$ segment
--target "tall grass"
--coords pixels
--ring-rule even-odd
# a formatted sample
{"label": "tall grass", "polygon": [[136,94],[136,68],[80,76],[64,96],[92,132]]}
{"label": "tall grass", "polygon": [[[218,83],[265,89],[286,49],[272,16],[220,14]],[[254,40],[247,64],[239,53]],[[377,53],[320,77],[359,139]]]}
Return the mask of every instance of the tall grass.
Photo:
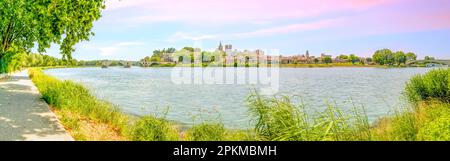
{"label": "tall grass", "polygon": [[192,141],[223,141],[225,140],[226,130],[223,124],[219,123],[201,123],[203,124],[195,125],[188,130],[186,135],[187,135],[186,139]]}
{"label": "tall grass", "polygon": [[179,133],[167,120],[150,116],[146,116],[139,119],[139,120],[135,122],[134,126],[132,126],[131,132],[130,134],[131,140],[140,141],[174,141],[179,140]]}
{"label": "tall grass", "polygon": [[257,134],[262,140],[281,141],[318,141],[333,140],[337,141],[344,140],[370,140],[371,137],[369,124],[365,112],[360,112],[364,110],[355,110],[352,115],[347,115],[337,108],[331,105],[324,111],[317,114],[311,114],[307,113],[303,105],[294,105],[288,97],[276,98],[275,97],[271,98],[261,96],[257,94],[253,94],[249,99],[249,107],[255,123],[255,129]]}
{"label": "tall grass", "polygon": [[[65,116],[63,122],[69,123],[76,131],[78,127],[73,125],[79,125],[79,122],[83,121],[87,121],[93,124],[98,123],[106,124],[120,135],[123,133],[129,118],[125,115],[124,115],[115,107],[111,104],[97,99],[92,95],[89,92],[86,88],[79,84],[69,81],[61,81],[53,77],[44,74],[41,69],[35,68],[30,68],[28,74],[37,87],[42,95],[44,100],[53,108]],[[72,116],[71,120],[68,116]],[[84,138],[81,134],[80,138]]]}

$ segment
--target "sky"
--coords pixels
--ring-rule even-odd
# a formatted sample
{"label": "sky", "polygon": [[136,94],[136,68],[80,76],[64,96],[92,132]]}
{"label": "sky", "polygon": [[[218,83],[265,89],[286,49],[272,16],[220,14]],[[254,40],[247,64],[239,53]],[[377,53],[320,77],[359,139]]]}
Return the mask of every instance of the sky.
{"label": "sky", "polygon": [[[179,49],[186,46],[198,47],[207,50],[214,50],[220,42],[224,44],[232,44],[233,48],[241,50],[247,49],[252,50],[258,49],[279,51],[283,55],[304,54],[307,50],[313,55],[324,53],[336,56],[340,54],[354,54],[365,57],[370,56],[378,49],[388,48],[395,51],[415,52],[421,59],[425,56],[432,56],[442,59],[450,59],[450,0],[444,0],[107,0],[105,9],[101,19],[94,23],[94,29],[95,35],[88,41],[77,44],[73,57],[79,60],[112,59],[129,60],[139,60],[146,56],[150,56],[153,50],[171,47]],[[58,48],[55,44],[46,54],[60,57]]]}

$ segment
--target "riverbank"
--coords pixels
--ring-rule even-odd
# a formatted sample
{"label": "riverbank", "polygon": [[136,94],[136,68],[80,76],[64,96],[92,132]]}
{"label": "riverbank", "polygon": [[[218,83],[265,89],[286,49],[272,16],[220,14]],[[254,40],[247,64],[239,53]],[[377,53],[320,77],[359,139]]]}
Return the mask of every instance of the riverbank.
{"label": "riverbank", "polygon": [[[399,112],[392,116],[384,117],[374,124],[370,124],[363,109],[355,108],[353,113],[345,114],[337,108],[333,106],[328,107],[325,111],[313,116],[302,110],[306,107],[292,103],[288,98],[277,99],[258,96],[254,94],[248,100],[249,108],[252,118],[255,122],[255,126],[247,130],[240,130],[226,129],[220,120],[204,122],[183,130],[177,125],[162,118],[150,116],[130,119],[127,115],[122,113],[111,104],[98,100],[84,87],[70,81],[60,81],[45,74],[38,68],[29,74],[34,76],[34,80],[37,85],[47,102],[54,108],[56,113],[66,127],[77,140],[193,140],[197,141],[206,140],[278,140],[283,141],[290,140],[294,141],[301,140],[358,140],[362,141],[373,140],[446,140],[446,129],[429,129],[434,120],[444,120],[447,115],[444,110],[448,108],[448,103],[423,101],[421,106],[415,106]],[[428,136],[422,137],[426,133],[433,131],[441,131],[445,138]],[[41,79],[36,79],[35,75],[40,75]],[[411,125],[407,122],[421,123]],[[436,115],[432,113],[440,113],[445,115]],[[444,121],[443,126],[449,126]]]}
{"label": "riverbank", "polygon": [[44,101],[40,99],[42,97],[33,83],[29,78],[26,69],[25,71],[13,73],[7,75],[5,74],[3,79],[0,79],[0,140],[10,141],[13,140],[44,141],[71,141],[73,139],[65,130],[49,107]]}

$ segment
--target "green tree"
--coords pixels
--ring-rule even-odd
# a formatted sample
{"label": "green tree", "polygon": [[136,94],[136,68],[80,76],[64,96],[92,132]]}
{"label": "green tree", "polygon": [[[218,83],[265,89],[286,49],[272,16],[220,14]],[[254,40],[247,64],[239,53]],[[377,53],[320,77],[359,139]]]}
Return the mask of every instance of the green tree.
{"label": "green tree", "polygon": [[168,53],[175,53],[176,51],[176,49],[171,47],[172,48],[169,48],[165,51]]}
{"label": "green tree", "polygon": [[190,47],[185,47],[182,49],[189,51],[190,52],[194,52],[194,48]]}
{"label": "green tree", "polygon": [[326,64],[328,64],[332,63],[332,58],[329,56],[325,56],[327,57],[324,57],[322,61]]}
{"label": "green tree", "polygon": [[53,43],[60,45],[60,51],[64,59],[72,59],[71,53],[74,51],[74,45],[81,41],[87,41],[93,34],[92,29],[94,21],[98,20],[101,16],[101,10],[105,7],[104,0],[0,0],[0,59],[4,56],[7,51],[11,49],[12,46],[16,46],[20,51],[27,51],[33,48],[36,43],[39,52],[43,52]]}
{"label": "green tree", "polygon": [[433,57],[427,56],[426,55],[424,59],[427,60],[435,60],[435,58]]}
{"label": "green tree", "polygon": [[407,61],[415,61],[417,59],[417,55],[415,53],[409,52],[406,54],[406,57]]}
{"label": "green tree", "polygon": [[315,64],[319,63],[319,59],[317,58],[315,58],[314,61]]}
{"label": "green tree", "polygon": [[405,64],[406,62],[406,54],[405,56],[404,52],[400,51],[397,51],[394,55],[394,62],[398,65],[403,64],[401,63]]}
{"label": "green tree", "polygon": [[373,61],[378,64],[382,65],[389,64],[392,62],[393,56],[392,51],[388,49],[383,49],[381,50],[377,50],[372,57]]}
{"label": "green tree", "polygon": [[349,58],[353,65],[354,64],[360,59],[354,54],[351,54],[349,57]]}
{"label": "green tree", "polygon": [[349,58],[349,56],[347,55],[342,54],[338,56],[338,58],[344,60],[348,60]]}

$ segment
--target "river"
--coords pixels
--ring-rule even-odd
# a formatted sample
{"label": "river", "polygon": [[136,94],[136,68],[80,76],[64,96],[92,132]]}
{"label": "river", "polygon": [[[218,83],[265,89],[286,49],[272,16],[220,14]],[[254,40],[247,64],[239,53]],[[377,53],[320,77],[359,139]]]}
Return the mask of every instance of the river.
{"label": "river", "polygon": [[[271,87],[272,94],[293,96],[297,96],[294,102],[302,102],[309,112],[323,111],[328,105],[335,105],[347,112],[355,107],[364,107],[371,121],[391,113],[397,108],[404,104],[402,93],[406,82],[413,75],[426,73],[430,68],[281,68],[271,73],[269,83],[264,84],[259,81],[255,84],[251,83],[252,78],[248,72],[261,70],[256,68],[142,68],[138,67],[128,68],[111,67],[106,69],[98,68],[72,68],[50,69],[44,72],[60,79],[71,80],[81,83],[87,87],[99,98],[115,104],[124,112],[140,116],[151,114],[186,124],[198,123],[204,120],[220,120],[229,128],[245,128],[251,126],[246,99],[252,90],[260,91]],[[208,82],[206,77],[211,71],[215,72],[234,73],[221,75],[225,81],[221,82],[215,77],[216,81]],[[180,74],[187,71],[191,81],[180,80]],[[238,76],[243,73],[247,73],[245,80],[239,83]],[[196,81],[197,77],[201,77],[200,81]],[[231,83],[226,81],[235,79]]]}

